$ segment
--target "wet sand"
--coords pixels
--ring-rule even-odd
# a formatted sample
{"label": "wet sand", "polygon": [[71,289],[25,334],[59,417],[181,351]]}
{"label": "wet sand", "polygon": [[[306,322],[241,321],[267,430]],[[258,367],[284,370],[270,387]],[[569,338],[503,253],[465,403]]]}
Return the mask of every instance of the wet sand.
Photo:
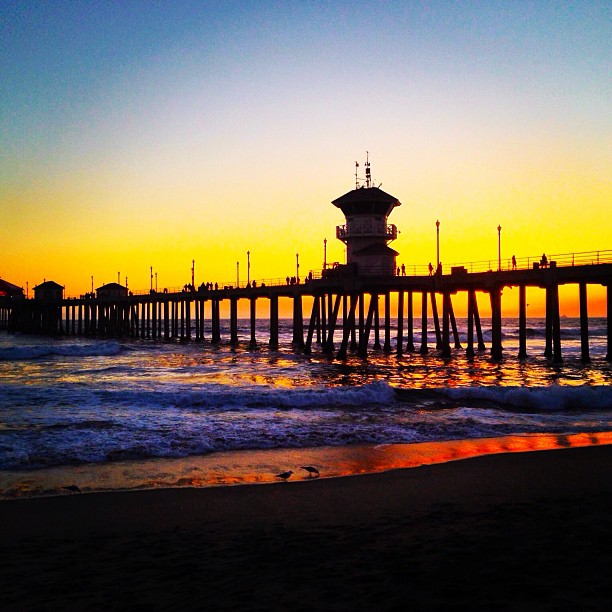
{"label": "wet sand", "polygon": [[360,610],[427,609],[478,610],[608,610],[612,597],[609,569],[612,565],[612,445],[560,450],[502,454],[368,475],[262,485],[89,494],[0,501],[0,606],[3,610],[59,609]]}

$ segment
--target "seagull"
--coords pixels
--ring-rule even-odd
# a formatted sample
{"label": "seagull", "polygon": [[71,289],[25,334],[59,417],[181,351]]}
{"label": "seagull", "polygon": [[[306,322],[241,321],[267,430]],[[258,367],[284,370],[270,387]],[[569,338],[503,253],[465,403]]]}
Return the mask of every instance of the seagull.
{"label": "seagull", "polygon": [[65,486],[61,488],[70,491],[70,495],[77,493],[81,494],[82,493],[80,489],[77,485],[68,485],[70,486]]}
{"label": "seagull", "polygon": [[290,478],[293,473],[294,472],[290,470],[288,471],[287,471],[277,474],[276,477],[279,478],[285,482]]}
{"label": "seagull", "polygon": [[317,477],[321,476],[319,471],[316,467],[312,466],[302,466],[301,469],[306,470],[309,474],[309,478]]}

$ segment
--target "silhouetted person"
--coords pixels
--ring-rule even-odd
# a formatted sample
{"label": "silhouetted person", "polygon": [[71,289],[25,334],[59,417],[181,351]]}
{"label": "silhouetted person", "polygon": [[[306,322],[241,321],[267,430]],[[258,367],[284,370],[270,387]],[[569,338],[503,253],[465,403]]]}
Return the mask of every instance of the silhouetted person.
{"label": "silhouetted person", "polygon": [[401,275],[404,276],[406,275],[405,266],[404,262],[403,264],[402,262],[401,269]]}
{"label": "silhouetted person", "polygon": [[290,277],[288,276],[287,275],[286,280],[287,285],[290,285]]}
{"label": "silhouetted person", "polygon": [[515,255],[512,255],[512,269],[515,270],[516,270],[517,266],[517,263]]}
{"label": "silhouetted person", "polygon": [[433,271],[434,269],[432,263],[430,262],[428,266],[429,271],[429,275],[431,276],[433,275]]}
{"label": "silhouetted person", "polygon": [[400,268],[398,265],[397,270],[397,276],[400,276]]}
{"label": "silhouetted person", "polygon": [[546,268],[548,264],[548,260],[545,254],[543,253],[540,264],[543,268]]}

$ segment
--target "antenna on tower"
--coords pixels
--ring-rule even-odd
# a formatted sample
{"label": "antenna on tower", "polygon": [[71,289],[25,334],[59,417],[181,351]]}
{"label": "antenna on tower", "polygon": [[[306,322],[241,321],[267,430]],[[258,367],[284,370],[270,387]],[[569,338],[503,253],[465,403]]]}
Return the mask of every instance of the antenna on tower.
{"label": "antenna on tower", "polygon": [[359,184],[358,173],[359,164],[356,160],[355,162],[355,189],[357,189],[359,188]]}
{"label": "antenna on tower", "polygon": [[369,159],[369,153],[370,152],[366,151],[366,161],[365,165],[366,181],[366,187],[369,188],[371,187],[371,173]]}

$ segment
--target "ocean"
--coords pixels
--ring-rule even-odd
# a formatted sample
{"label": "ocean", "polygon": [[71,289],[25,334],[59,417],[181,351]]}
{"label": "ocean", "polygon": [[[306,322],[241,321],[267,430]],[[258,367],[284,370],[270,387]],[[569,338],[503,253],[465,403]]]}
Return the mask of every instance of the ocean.
{"label": "ocean", "polygon": [[[300,478],[309,476],[299,464],[317,464],[323,476],[373,471],[406,465],[409,450],[445,449],[440,460],[460,457],[468,444],[474,453],[519,450],[549,440],[549,446],[602,442],[612,430],[612,364],[606,361],[606,319],[589,319],[591,364],[581,364],[579,319],[563,318],[561,335],[564,363],[559,365],[547,361],[544,354],[544,319],[529,319],[527,360],[518,361],[518,320],[509,318],[503,321],[504,359],[494,363],[487,351],[468,361],[464,349],[453,349],[452,359],[441,359],[431,347],[429,355],[370,352],[367,361],[352,355],[342,361],[326,356],[315,346],[311,355],[302,354],[291,346],[291,321],[280,321],[279,350],[271,351],[266,345],[268,321],[258,320],[258,333],[263,343],[255,350],[249,349],[249,320],[239,320],[239,346],[129,339],[115,340],[72,337],[51,338],[0,332],[0,498],[66,493],[62,486],[77,483],[83,491],[170,486],[204,486],[275,481],[276,472],[292,468]],[[490,321],[482,319],[485,342],[490,340]],[[459,330],[465,347],[466,320],[458,319]],[[428,343],[436,345],[432,331]]]}

